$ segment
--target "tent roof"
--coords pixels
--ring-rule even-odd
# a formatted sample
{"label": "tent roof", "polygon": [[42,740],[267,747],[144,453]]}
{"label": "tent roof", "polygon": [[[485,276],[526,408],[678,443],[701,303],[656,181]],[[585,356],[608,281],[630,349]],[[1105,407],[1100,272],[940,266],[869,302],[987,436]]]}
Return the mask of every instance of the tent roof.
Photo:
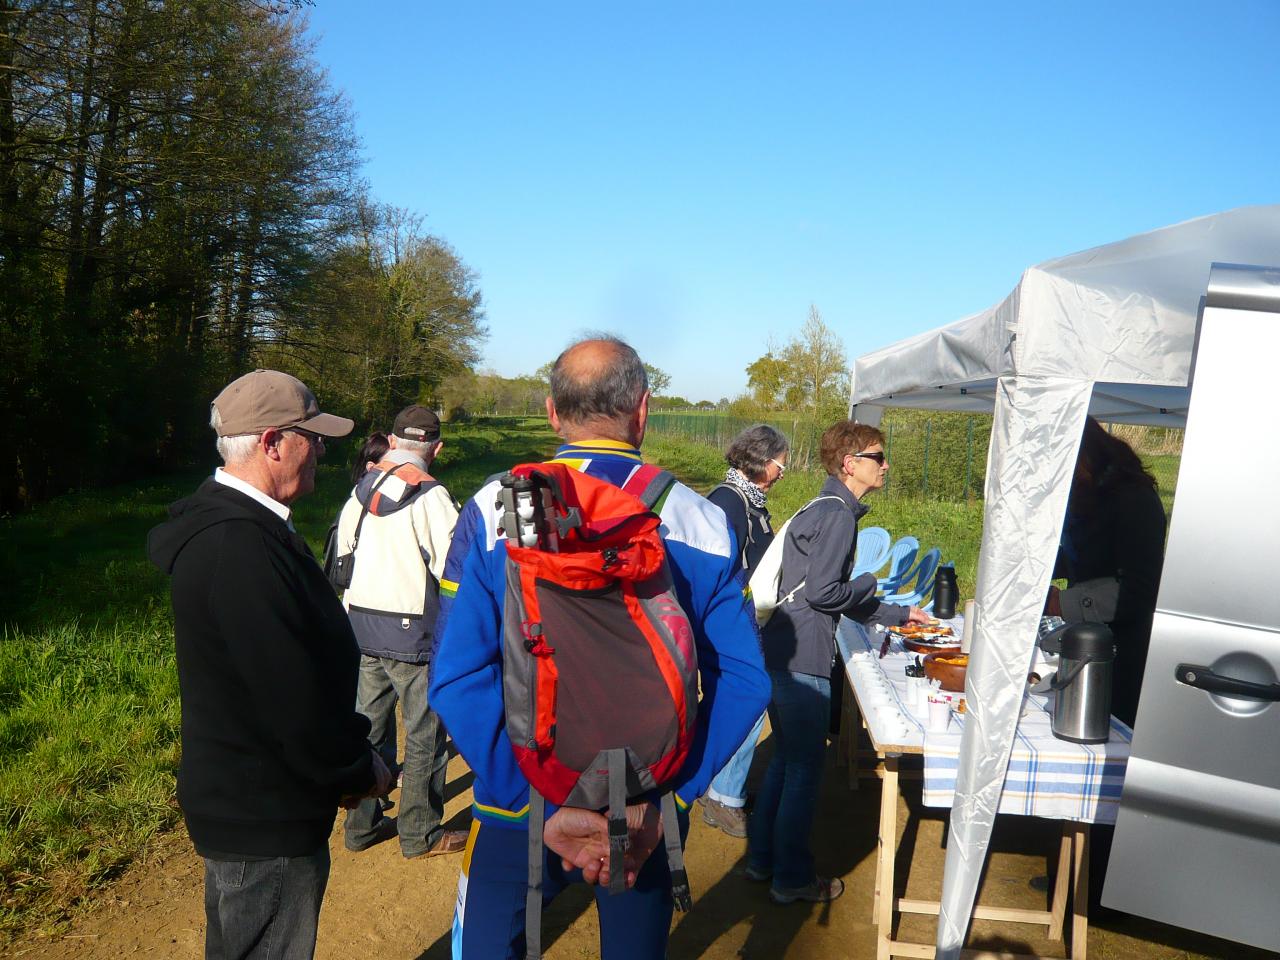
{"label": "tent roof", "polygon": [[1029,267],[1008,297],[987,310],[858,358],[851,369],[851,404],[992,412],[996,378],[1013,374],[1067,377],[1097,382],[1089,412],[1102,420],[1182,427],[1189,395],[1188,384],[1198,313],[1212,263],[1280,263],[1280,205],[1241,208],[1181,223]]}

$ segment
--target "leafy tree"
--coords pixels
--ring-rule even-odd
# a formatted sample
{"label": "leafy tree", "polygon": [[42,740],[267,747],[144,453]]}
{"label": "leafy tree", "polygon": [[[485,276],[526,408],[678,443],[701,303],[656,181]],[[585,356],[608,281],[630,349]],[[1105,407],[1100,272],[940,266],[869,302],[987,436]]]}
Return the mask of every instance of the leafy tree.
{"label": "leafy tree", "polygon": [[[762,410],[807,411],[818,419],[834,419],[843,413],[848,387],[846,351],[837,335],[825,324],[817,307],[811,305],[808,317],[799,332],[780,349],[771,343],[767,352],[747,367],[750,405]],[[741,397],[733,406],[746,408]]]}
{"label": "leafy tree", "polygon": [[309,305],[290,317],[286,351],[282,349],[278,364],[314,371],[343,408],[364,422],[388,423],[397,410],[410,403],[439,404],[442,383],[476,362],[486,331],[481,297],[474,274],[444,240],[420,232],[421,220],[402,210],[366,202],[361,207],[361,229],[355,238],[328,255],[312,279]]}
{"label": "leafy tree", "polygon": [[656,396],[665,394],[665,392],[670,383],[670,376],[665,372],[653,365],[645,363],[644,366],[647,376],[651,393]]}

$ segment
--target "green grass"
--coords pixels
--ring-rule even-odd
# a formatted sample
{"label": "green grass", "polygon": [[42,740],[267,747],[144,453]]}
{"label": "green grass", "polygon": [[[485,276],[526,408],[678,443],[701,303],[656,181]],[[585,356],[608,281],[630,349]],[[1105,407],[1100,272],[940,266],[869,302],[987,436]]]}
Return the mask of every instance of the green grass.
{"label": "green grass", "polygon": [[[146,532],[164,519],[168,503],[192,492],[206,472],[193,473],[59,498],[24,515],[0,520],[0,573],[6,586],[0,597],[0,929],[0,937],[65,923],[91,893],[144,853],[153,837],[178,823],[174,775],[179,755],[179,708],[167,580],[143,555]],[[547,459],[559,443],[542,419],[490,418],[445,428],[445,451],[433,472],[460,502],[470,497],[488,476],[519,462]],[[981,521],[980,505],[888,499],[875,503],[867,522],[886,526],[895,536],[909,531],[956,562],[963,592],[970,592]],[[295,504],[295,524],[319,553],[325,531],[349,492],[350,440],[332,450],[318,472],[316,493]],[[690,441],[655,436],[646,443],[645,454],[703,493],[723,477],[724,461],[716,448]],[[816,492],[823,477],[797,470],[789,473],[770,496],[773,515],[783,520]]]}
{"label": "green grass", "polygon": [[[32,928],[61,926],[85,901],[86,897],[146,851],[149,842],[180,819],[174,798],[180,716],[167,580],[143,555],[146,532],[165,518],[168,503],[192,492],[206,472],[195,473],[60,498],[21,516],[0,520],[0,574],[6,587],[0,595],[0,673],[0,938],[12,938]],[[470,497],[487,476],[520,461],[546,459],[558,443],[544,421],[496,418],[446,429],[446,449],[434,472],[460,501]],[[318,472],[316,493],[295,504],[295,523],[319,554],[326,529],[349,492],[350,441],[336,446]]]}
{"label": "green grass", "polygon": [[[871,511],[861,520],[861,526],[882,526],[896,539],[904,535],[916,536],[923,548],[940,547],[943,562],[954,562],[961,597],[971,597],[974,591],[983,517],[982,502],[941,501],[873,494],[866,499]],[[699,492],[705,493],[723,479],[726,464],[719,450],[706,444],[670,436],[655,436],[646,439],[644,452],[647,459],[665,466]],[[826,478],[825,472],[793,469],[769,492],[769,507],[776,529],[819,491]]]}

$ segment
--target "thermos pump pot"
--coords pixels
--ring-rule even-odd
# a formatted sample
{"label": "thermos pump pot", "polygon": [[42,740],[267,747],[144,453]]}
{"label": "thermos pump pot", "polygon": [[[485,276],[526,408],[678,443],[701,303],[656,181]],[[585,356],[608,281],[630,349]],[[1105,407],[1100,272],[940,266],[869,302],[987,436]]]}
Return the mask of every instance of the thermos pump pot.
{"label": "thermos pump pot", "polygon": [[1109,739],[1111,698],[1115,651],[1112,633],[1103,623],[1068,623],[1055,632],[1060,648],[1058,670],[1051,683],[1055,696],[1052,720],[1052,733],[1060,739],[1081,743],[1101,743]]}

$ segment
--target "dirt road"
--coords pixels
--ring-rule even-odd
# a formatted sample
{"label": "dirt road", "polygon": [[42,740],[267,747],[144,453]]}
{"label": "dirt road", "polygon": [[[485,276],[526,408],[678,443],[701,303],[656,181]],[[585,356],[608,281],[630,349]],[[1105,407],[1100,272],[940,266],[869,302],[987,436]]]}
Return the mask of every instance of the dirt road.
{"label": "dirt road", "polygon": [[[743,877],[745,844],[703,825],[699,808],[692,817],[688,861],[695,894],[694,911],[674,919],[669,957],[758,960],[876,956],[871,912],[879,787],[874,779],[849,792],[844,771],[831,764],[827,772],[814,837],[819,871],[844,876],[848,891],[835,904],[775,906],[768,901],[765,888]],[[381,960],[447,960],[459,860],[456,856],[406,862],[393,841],[357,855],[344,850],[339,829],[330,841],[334,865],[319,927],[319,960],[377,957]],[[152,856],[126,873],[71,930],[11,945],[2,955],[27,960],[198,960],[203,954],[202,866],[181,830],[162,839]],[[1039,907],[1044,900],[1027,886],[1029,877],[1045,873],[1047,855],[1056,849],[1056,823],[1008,816],[998,825],[993,855],[981,896],[985,903]],[[1092,958],[1260,958],[1268,955],[1131,917],[1091,926],[1088,949]],[[908,895],[937,897],[943,859],[943,821],[937,812],[904,803],[900,812],[907,824],[898,870],[907,874]],[[598,930],[588,891],[580,887],[555,900],[544,916],[547,960],[576,960],[598,956]],[[1043,928],[976,922],[973,940],[988,949],[1065,956],[1065,945],[1044,940]],[[449,827],[465,827],[469,820],[470,776],[460,758],[450,764]],[[904,928],[915,939],[929,939],[933,920],[909,917]],[[758,777],[769,752],[768,740],[759,750],[755,773]]]}

